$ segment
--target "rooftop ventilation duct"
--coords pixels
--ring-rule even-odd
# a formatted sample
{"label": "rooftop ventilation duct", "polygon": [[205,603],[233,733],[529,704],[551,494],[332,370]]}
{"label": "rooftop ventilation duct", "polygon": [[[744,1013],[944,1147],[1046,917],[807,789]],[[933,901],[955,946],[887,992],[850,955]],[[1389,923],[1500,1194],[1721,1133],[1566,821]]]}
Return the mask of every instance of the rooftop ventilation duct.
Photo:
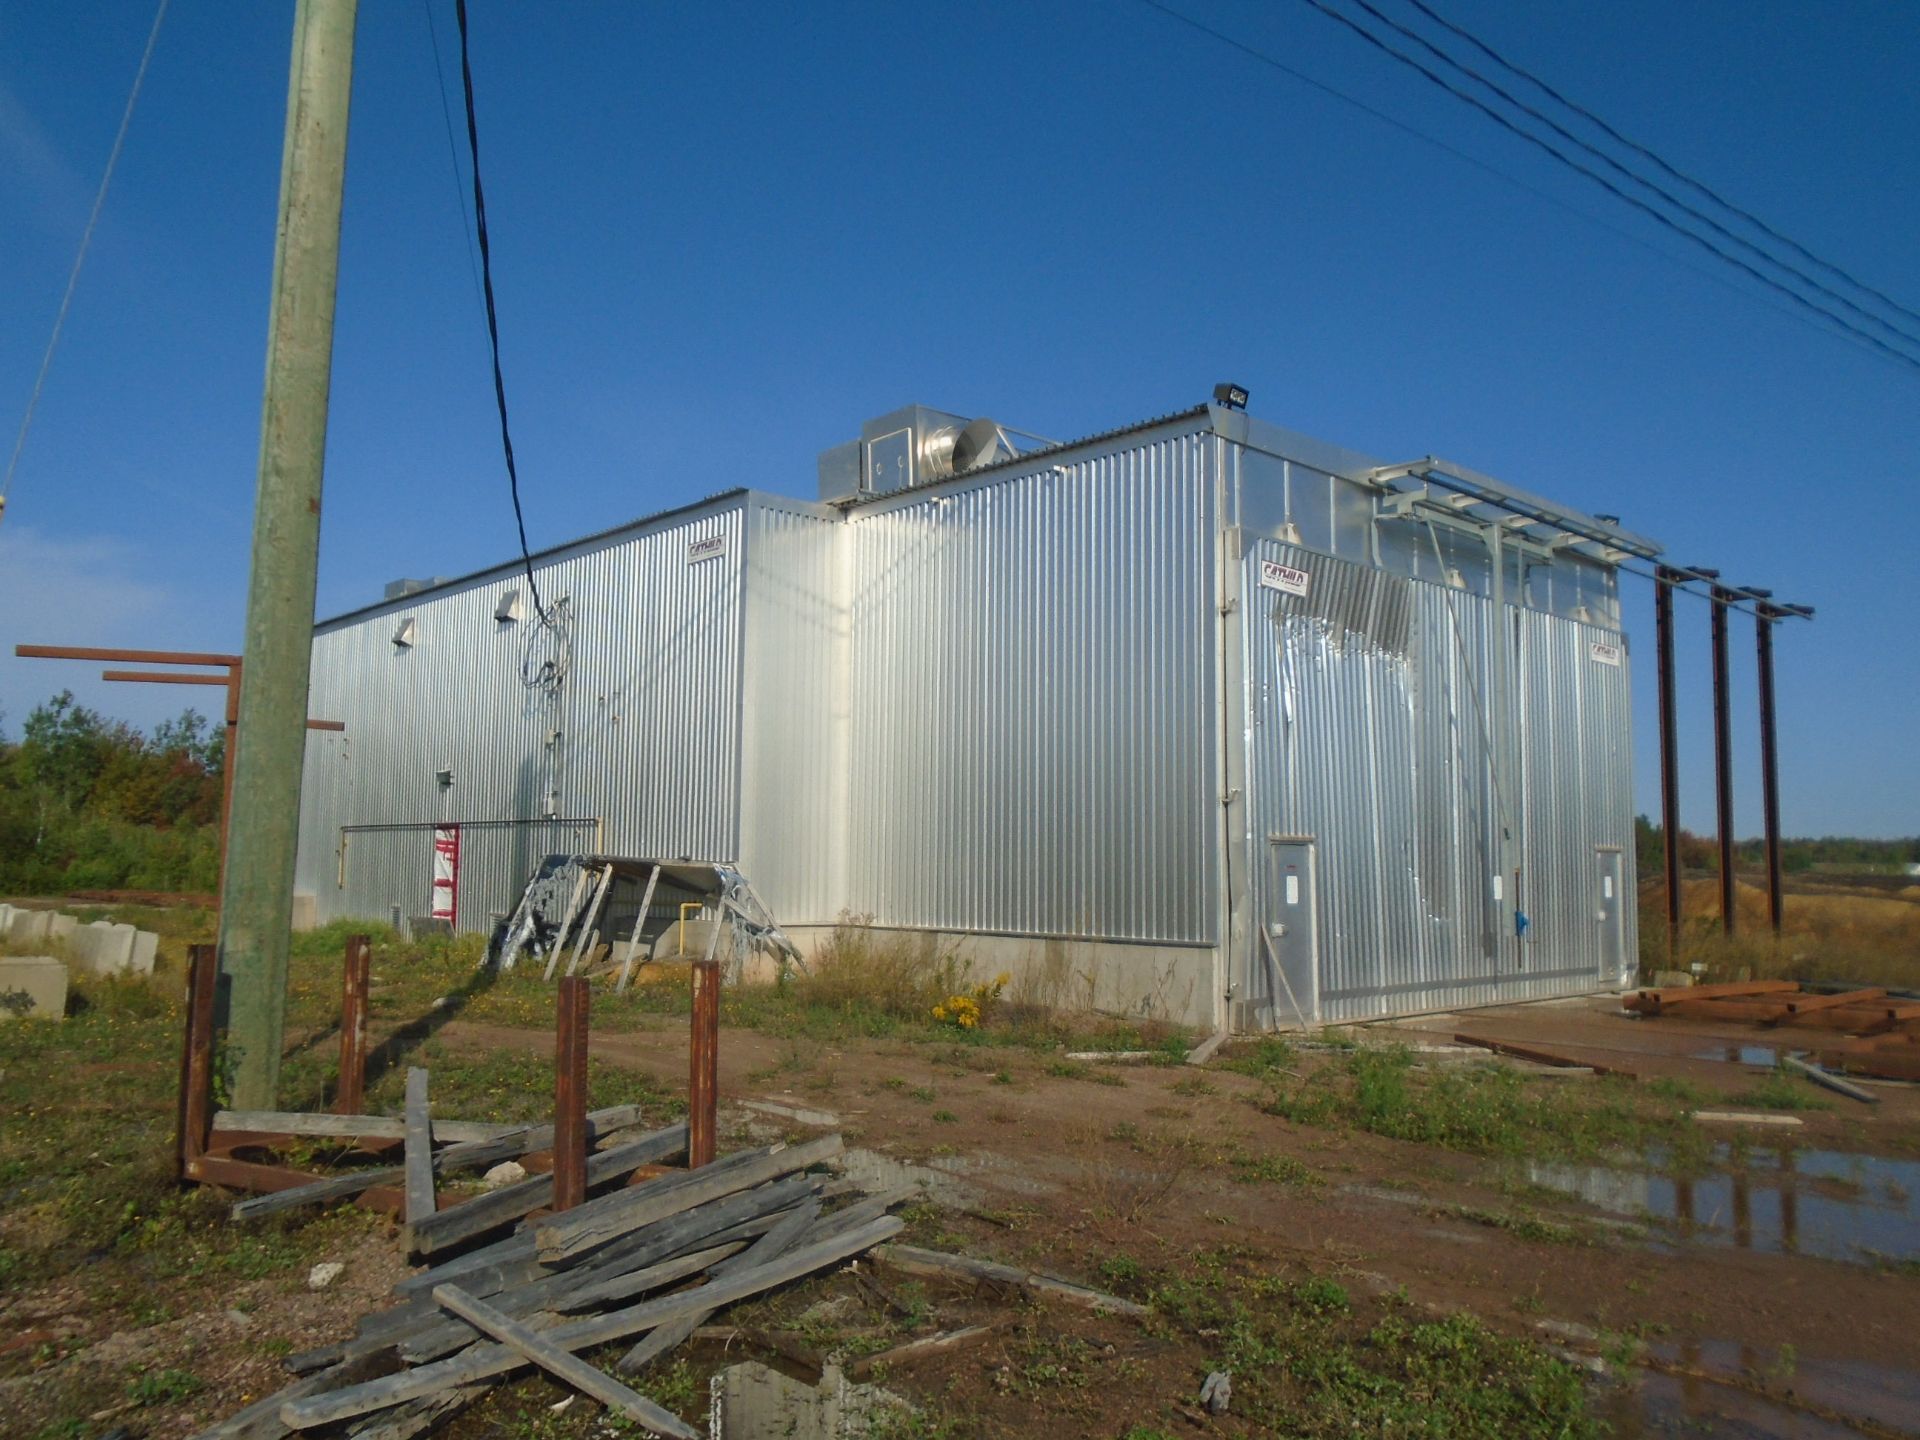
{"label": "rooftop ventilation duct", "polygon": [[823,501],[846,503],[890,494],[953,477],[1015,457],[1049,442],[1007,428],[985,417],[971,419],[921,406],[909,406],[866,423],[859,439],[823,452],[819,458],[820,497]]}

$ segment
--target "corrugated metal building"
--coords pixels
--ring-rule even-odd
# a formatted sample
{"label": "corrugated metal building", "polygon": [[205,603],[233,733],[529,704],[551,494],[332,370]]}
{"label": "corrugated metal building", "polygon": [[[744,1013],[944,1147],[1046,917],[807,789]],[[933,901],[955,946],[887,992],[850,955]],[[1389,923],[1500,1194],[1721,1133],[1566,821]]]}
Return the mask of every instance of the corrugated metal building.
{"label": "corrugated metal building", "polygon": [[1022,448],[1007,430],[912,407],[820,459],[821,504],[737,490],[534,557],[542,599],[564,603],[560,628],[537,624],[518,563],[400,595],[316,627],[312,711],[347,725],[309,740],[298,884],[323,917],[423,912],[436,823],[461,822],[460,928],[487,929],[544,852],[569,848],[735,862],[802,945],[843,914],[954,937],[983,975],[1009,968],[1028,997],[1253,1029],[1577,992],[1618,984],[1634,965],[1630,709],[1615,567],[1658,548],[1618,528],[1433,459],[1387,467],[1214,404],[1067,445]]}

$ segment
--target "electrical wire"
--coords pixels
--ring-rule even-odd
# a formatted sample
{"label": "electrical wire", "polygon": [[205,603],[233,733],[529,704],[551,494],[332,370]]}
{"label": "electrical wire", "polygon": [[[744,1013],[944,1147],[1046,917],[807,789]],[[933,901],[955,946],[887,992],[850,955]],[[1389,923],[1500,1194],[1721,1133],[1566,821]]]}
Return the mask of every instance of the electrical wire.
{"label": "electrical wire", "polygon": [[461,217],[462,229],[476,300],[484,314],[485,302],[474,249],[472,219],[460,169],[448,97],[445,84],[444,69],[433,12],[434,0],[422,0],[422,9],[426,18],[434,64],[434,70],[441,106],[452,179]]}
{"label": "electrical wire", "polygon": [[1336,100],[1549,205],[1686,270],[1754,304],[1761,305],[1825,335],[1834,333],[1796,308],[1738,283],[1717,267],[1707,267],[1572,204],[1454,146],[1400,120],[1315,77],[1285,63],[1257,47],[1156,0],[1138,0],[1143,5],[1278,72]]}
{"label": "electrical wire", "polygon": [[1564,95],[1544,79],[1512,61],[1472,33],[1433,10],[1424,0],[1408,0],[1410,4],[1435,23],[1467,42],[1514,75],[1527,81],[1564,107],[1588,121],[1620,145],[1644,157],[1662,171],[1817,266],[1910,319],[1920,322],[1920,314],[1815,252],[1716,191],[1706,183],[1671,164],[1658,153],[1621,133],[1602,117]]}
{"label": "electrical wire", "polygon": [[509,422],[507,400],[501,363],[495,294],[491,272],[489,236],[480,163],[474,91],[470,62],[467,0],[455,0],[471,168],[475,228],[477,236],[494,387],[504,457],[524,567],[536,615],[541,625],[552,627],[555,622],[541,601],[530,557]]}
{"label": "electrical wire", "polygon": [[1824,296],[1909,345],[1920,346],[1920,336],[1862,306],[1804,270],[1747,239],[1655,181],[1650,180],[1566,128],[1548,114],[1531,105],[1479,71],[1457,59],[1413,29],[1381,11],[1369,0],[1350,0],[1362,10],[1416,44],[1460,74],[1485,87],[1520,112],[1543,125],[1625,179],[1660,197],[1664,202],[1764,263]]}
{"label": "electrical wire", "polygon": [[0,517],[4,516],[6,502],[50,368],[104,204],[157,42],[170,0],[160,0],[108,158],[68,279],[52,330],[33,385],[4,476],[0,478]]}
{"label": "electrical wire", "polygon": [[1437,87],[1488,116],[1494,122],[1665,227],[1863,343],[1910,368],[1920,372],[1920,360],[1885,343],[1879,337],[1823,307],[1679,223],[1663,211],[1628,192],[1546,140],[1520,126],[1473,95],[1426,67],[1417,59],[1377,35],[1324,0],[1300,1],[1348,28],[1368,44],[1410,68]]}

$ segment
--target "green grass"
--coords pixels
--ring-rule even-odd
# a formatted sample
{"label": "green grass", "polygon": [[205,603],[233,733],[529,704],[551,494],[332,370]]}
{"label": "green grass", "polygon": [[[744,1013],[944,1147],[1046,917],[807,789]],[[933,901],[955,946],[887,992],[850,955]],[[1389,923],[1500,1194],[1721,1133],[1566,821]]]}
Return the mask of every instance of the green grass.
{"label": "green grass", "polygon": [[1429,1319],[1389,1300],[1379,1313],[1362,1314],[1338,1283],[1322,1276],[1298,1281],[1233,1274],[1230,1268],[1203,1266],[1197,1276],[1169,1280],[1152,1291],[1160,1324],[1209,1346],[1209,1366],[1234,1376],[1233,1414],[1270,1433],[1304,1437],[1394,1436],[1484,1440],[1524,1435],[1582,1440],[1604,1433],[1592,1414],[1580,1372],[1530,1340],[1502,1337],[1468,1314]]}
{"label": "green grass", "polygon": [[1750,1108],[1786,1111],[1820,1111],[1832,1109],[1832,1105],[1815,1090],[1811,1082],[1784,1067],[1777,1067],[1748,1089],[1729,1097],[1729,1103]]}
{"label": "green grass", "polygon": [[1611,1076],[1573,1086],[1563,1081],[1539,1082],[1498,1064],[1425,1069],[1404,1046],[1355,1048],[1333,1055],[1301,1079],[1271,1078],[1260,1107],[1268,1112],[1299,1123],[1335,1128],[1351,1127],[1384,1136],[1473,1154],[1582,1157],[1660,1145],[1682,1155],[1703,1144],[1686,1121],[1686,1102]]}

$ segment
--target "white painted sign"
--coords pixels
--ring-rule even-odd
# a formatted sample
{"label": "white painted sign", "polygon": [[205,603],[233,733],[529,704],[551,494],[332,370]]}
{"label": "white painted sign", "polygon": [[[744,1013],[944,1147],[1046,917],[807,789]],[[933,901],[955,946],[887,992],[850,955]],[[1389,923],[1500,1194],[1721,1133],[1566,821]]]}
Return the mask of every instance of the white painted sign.
{"label": "white painted sign", "polygon": [[1285,903],[1291,907],[1300,904],[1300,893],[1299,878],[1297,874],[1288,874],[1285,878],[1285,890],[1286,898]]}
{"label": "white painted sign", "polygon": [[701,538],[690,543],[688,550],[688,563],[693,564],[719,557],[727,553],[728,545],[728,537],[722,533]]}
{"label": "white painted sign", "polygon": [[1618,668],[1622,663],[1622,652],[1621,647],[1602,642],[1593,642],[1590,646],[1590,657],[1594,662]]}
{"label": "white painted sign", "polygon": [[1309,593],[1310,573],[1271,561],[1263,561],[1261,565],[1260,584],[1264,587],[1303,597]]}

